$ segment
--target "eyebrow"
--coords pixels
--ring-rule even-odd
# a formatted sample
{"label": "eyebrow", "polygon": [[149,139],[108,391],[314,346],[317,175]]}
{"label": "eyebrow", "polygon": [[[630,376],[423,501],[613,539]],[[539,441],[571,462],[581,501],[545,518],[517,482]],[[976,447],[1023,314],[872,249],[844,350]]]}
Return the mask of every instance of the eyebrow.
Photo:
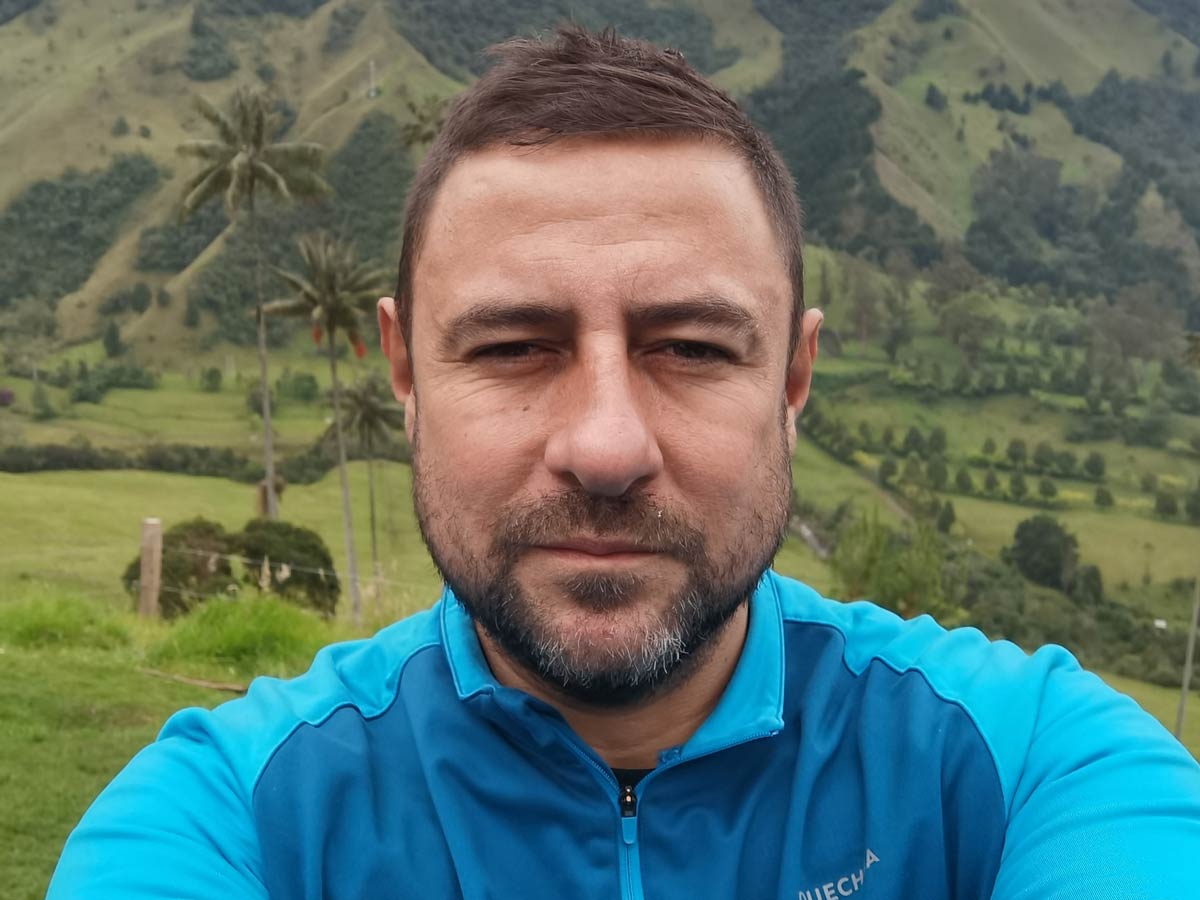
{"label": "eyebrow", "polygon": [[479,304],[456,316],[445,326],[440,342],[443,353],[451,354],[473,341],[488,337],[500,330],[515,328],[542,328],[551,327],[564,330],[572,328],[575,322],[575,315],[571,310],[549,304],[534,302],[513,302],[501,300],[490,300]]}
{"label": "eyebrow", "polygon": [[627,316],[632,326],[648,329],[690,324],[727,331],[748,341],[752,348],[757,348],[761,340],[761,329],[755,316],[743,306],[721,295],[706,293],[687,297],[681,300],[634,307]]}
{"label": "eyebrow", "polygon": [[[440,343],[443,353],[452,355],[467,344],[490,337],[498,331],[520,328],[549,328],[565,331],[573,329],[577,318],[573,310],[551,304],[536,302],[514,302],[502,299],[483,301],[453,318],[444,328]],[[680,300],[638,305],[627,311],[626,318],[632,328],[648,330],[686,324],[727,331],[746,340],[754,350],[761,344],[761,330],[755,316],[743,306],[718,294],[704,293],[686,297]]]}

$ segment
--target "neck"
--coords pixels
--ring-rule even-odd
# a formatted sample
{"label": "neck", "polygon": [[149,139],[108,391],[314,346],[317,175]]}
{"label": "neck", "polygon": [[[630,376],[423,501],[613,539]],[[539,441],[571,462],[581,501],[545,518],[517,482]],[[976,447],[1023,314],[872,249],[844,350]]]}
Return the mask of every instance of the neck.
{"label": "neck", "polygon": [[494,675],[501,684],[525,691],[557,709],[576,733],[612,768],[655,768],[660,750],[686,743],[716,706],[730,679],[742,652],[749,620],[748,603],[743,603],[704,651],[704,657],[681,683],[635,706],[615,708],[595,707],[570,698],[511,660],[481,628],[475,628],[486,659]]}

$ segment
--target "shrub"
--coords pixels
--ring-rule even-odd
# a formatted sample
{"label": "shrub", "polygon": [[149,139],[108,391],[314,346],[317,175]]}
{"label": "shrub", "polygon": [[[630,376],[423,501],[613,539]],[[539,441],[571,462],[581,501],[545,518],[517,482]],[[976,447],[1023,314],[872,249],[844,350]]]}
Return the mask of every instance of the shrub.
{"label": "shrub", "polygon": [[15,401],[15,392],[10,388],[4,387],[0,389],[0,408],[7,408],[13,405]]}
{"label": "shrub", "polygon": [[986,470],[985,481],[985,489],[989,494],[994,493],[999,489],[999,479],[994,469],[990,467]]}
{"label": "shrub", "polygon": [[270,572],[269,589],[288,600],[308,606],[326,616],[332,616],[335,611],[339,592],[339,583],[329,550],[316,532],[284,522],[258,519],[249,522],[236,541],[246,566],[244,581],[254,584],[260,583],[261,571],[265,560]]}
{"label": "shrub", "polygon": [[1185,514],[1189,521],[1193,523],[1200,523],[1200,487],[1189,493],[1185,499],[1184,508]]}
{"label": "shrub", "polygon": [[138,127],[139,136],[144,139],[149,139],[152,135],[151,129],[147,125],[143,124]]}
{"label": "shrub", "polygon": [[1020,471],[1015,471],[1011,473],[1009,481],[1009,492],[1012,498],[1019,501],[1025,497],[1028,492],[1028,488],[1023,475]]}
{"label": "shrub", "polygon": [[104,330],[102,342],[105,353],[108,358],[114,358],[124,353],[125,347],[121,340],[120,335],[119,328],[116,322],[110,320]]}
{"label": "shrub", "polygon": [[1157,494],[1155,502],[1155,510],[1157,514],[1169,518],[1178,515],[1179,509],[1179,503],[1177,498],[1172,492],[1162,491]]}
{"label": "shrub", "polygon": [[1026,578],[1038,584],[1057,589],[1065,589],[1074,577],[1078,560],[1078,544],[1076,538],[1071,534],[1052,516],[1041,514],[1020,522],[1014,533],[1014,544],[1005,551],[1007,557]]}
{"label": "shrub", "polygon": [[243,600],[224,598],[215,599],[173,626],[168,636],[150,649],[148,657],[152,663],[176,662],[217,663],[240,675],[248,677],[260,674],[293,675],[304,669],[317,651],[330,639],[328,628],[318,619],[275,598],[264,597]]}
{"label": "shrub", "polygon": [[293,373],[286,368],[276,383],[275,388],[278,395],[307,404],[316,401],[320,393],[319,385],[315,377],[308,373]]}
{"label": "shrub", "polygon": [[1106,462],[1105,458],[1102,454],[1092,451],[1086,458],[1083,465],[1084,472],[1090,477],[1098,480],[1104,477],[1106,470]]}
{"label": "shrub", "polygon": [[200,380],[201,384],[201,389],[205,392],[215,393],[220,391],[222,382],[222,373],[220,369],[216,367],[209,367],[202,372]]}
{"label": "shrub", "polygon": [[968,470],[965,466],[958,469],[955,476],[955,486],[958,491],[965,494],[971,494],[974,490],[974,483]]}
{"label": "shrub", "polygon": [[953,505],[950,501],[946,501],[942,506],[937,517],[936,524],[938,531],[942,533],[949,533],[956,520],[956,514]]}
{"label": "shrub", "polygon": [[40,598],[0,605],[0,641],[22,648],[81,647],[100,649],[112,649],[130,643],[130,634],[123,624],[108,610],[94,602],[68,597]]}
{"label": "shrub", "polygon": [[1094,502],[1097,507],[1102,508],[1111,508],[1114,504],[1114,498],[1110,490],[1102,486],[1096,489],[1094,497]]}
{"label": "shrub", "polygon": [[948,105],[948,100],[945,94],[934,83],[929,83],[925,96],[925,104],[936,112],[942,112],[946,110]]}
{"label": "shrub", "polygon": [[32,394],[33,415],[36,420],[45,421],[56,418],[58,413],[50,403],[48,393],[44,384],[40,381],[35,384]]}
{"label": "shrub", "polygon": [[[255,382],[247,391],[246,396],[246,407],[252,416],[262,417],[262,398],[261,387],[259,383]],[[272,416],[277,410],[275,393],[269,390],[267,400]]]}
{"label": "shrub", "polygon": [[881,461],[878,474],[880,484],[887,485],[893,480],[898,473],[899,469],[898,463],[895,457],[889,454]]}
{"label": "shrub", "polygon": [[1027,454],[1026,445],[1023,439],[1012,439],[1006,449],[1006,455],[1013,466],[1022,466],[1026,460]]}
{"label": "shrub", "polygon": [[1071,581],[1068,590],[1069,596],[1077,603],[1094,606],[1100,603],[1103,598],[1103,582],[1101,573],[1097,566],[1089,564],[1079,567]]}
{"label": "shrub", "polygon": [[239,64],[237,58],[229,48],[223,35],[205,21],[204,17],[198,11],[193,13],[191,28],[191,40],[180,68],[188,78],[195,81],[210,81],[222,79],[237,69]]}
{"label": "shrub", "polygon": [[131,129],[126,119],[123,115],[119,115],[112,125],[111,132],[112,136],[117,137],[128,135]]}
{"label": "shrub", "polygon": [[1043,476],[1039,481],[1038,488],[1039,495],[1046,501],[1053,499],[1058,493],[1057,487],[1052,479]]}
{"label": "shrub", "polygon": [[1158,479],[1156,474],[1152,472],[1147,472],[1142,475],[1140,481],[1140,487],[1143,493],[1154,493],[1157,491]]}
{"label": "shrub", "polygon": [[[235,581],[228,557],[236,548],[234,539],[220,524],[199,517],[170,527],[163,535],[161,577],[160,610],[163,618],[170,619],[186,613],[212,595],[224,593]],[[132,596],[136,608],[140,579],[140,556],[132,558],[121,578],[125,588]]]}

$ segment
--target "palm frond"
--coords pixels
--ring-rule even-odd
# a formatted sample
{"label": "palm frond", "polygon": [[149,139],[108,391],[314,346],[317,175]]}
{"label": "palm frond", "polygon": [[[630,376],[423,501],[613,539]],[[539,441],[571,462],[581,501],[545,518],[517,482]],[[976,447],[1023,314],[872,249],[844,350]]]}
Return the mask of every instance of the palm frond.
{"label": "palm frond", "polygon": [[260,181],[270,191],[284,200],[290,200],[291,195],[285,180],[278,172],[260,159],[252,159],[250,164],[256,181]]}
{"label": "palm frond", "polygon": [[310,305],[304,298],[287,298],[270,301],[264,304],[262,314],[288,317],[299,316],[309,313]]}
{"label": "palm frond", "polygon": [[185,218],[209,200],[226,192],[229,185],[230,172],[227,167],[214,165],[207,168],[185,185],[186,192],[181,203],[180,214],[181,219]]}
{"label": "palm frond", "polygon": [[220,140],[197,140],[189,140],[177,145],[176,151],[179,155],[193,157],[212,162],[226,162],[237,152],[237,147]]}
{"label": "palm frond", "polygon": [[205,98],[196,94],[193,99],[194,104],[200,115],[216,128],[222,141],[231,146],[238,146],[241,142],[237,129],[230,119]]}
{"label": "palm frond", "polygon": [[275,267],[271,267],[278,277],[286,283],[300,296],[308,298],[316,298],[318,294],[317,290],[304,276]]}
{"label": "palm frond", "polygon": [[298,170],[290,172],[281,172],[287,181],[289,189],[293,197],[308,199],[324,196],[333,193],[333,189],[331,185],[315,172]]}
{"label": "palm frond", "polygon": [[253,180],[253,175],[250,158],[246,152],[241,151],[228,163],[229,181],[224,197],[225,207],[230,220],[234,219],[242,203],[248,201],[252,202]]}
{"label": "palm frond", "polygon": [[263,160],[286,175],[295,170],[309,170],[318,169],[324,165],[325,153],[323,145],[313,142],[279,142],[264,147],[262,153]]}

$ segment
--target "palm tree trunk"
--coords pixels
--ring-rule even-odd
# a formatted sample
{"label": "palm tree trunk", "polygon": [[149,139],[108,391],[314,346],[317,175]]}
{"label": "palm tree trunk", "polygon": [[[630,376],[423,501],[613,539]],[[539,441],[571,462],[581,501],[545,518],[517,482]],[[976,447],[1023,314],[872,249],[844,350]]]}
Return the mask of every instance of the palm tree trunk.
{"label": "palm tree trunk", "polygon": [[376,590],[378,590],[378,585],[381,575],[377,544],[376,510],[375,499],[374,466],[373,448],[368,448],[367,468],[368,474],[369,506],[373,576],[377,583]]}
{"label": "palm tree trunk", "polygon": [[331,389],[334,411],[334,422],[342,500],[345,539],[353,621],[355,626],[361,626],[362,609],[353,532],[350,492],[346,464],[346,453],[341,421],[340,400],[340,386],[337,375],[336,334],[334,327],[329,327],[326,335],[329,345],[329,354],[331,373]]}
{"label": "palm tree trunk", "polygon": [[260,372],[261,411],[264,431],[263,440],[264,462],[268,520],[278,520],[278,504],[275,486],[276,481],[274,460],[272,419],[271,415],[265,317],[263,313],[262,264],[262,241],[252,200],[250,206],[250,228],[254,245],[254,266],[257,330],[257,348]]}

